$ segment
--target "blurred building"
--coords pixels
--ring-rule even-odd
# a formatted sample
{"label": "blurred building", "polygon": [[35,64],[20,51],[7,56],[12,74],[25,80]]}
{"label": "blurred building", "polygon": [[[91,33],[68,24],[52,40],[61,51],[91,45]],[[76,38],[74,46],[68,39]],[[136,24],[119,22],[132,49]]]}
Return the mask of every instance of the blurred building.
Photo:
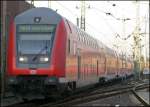
{"label": "blurred building", "polygon": [[33,8],[34,6],[22,0],[20,1],[0,1],[0,6],[1,4],[0,8],[1,6],[1,15],[0,19],[1,23],[0,22],[1,26],[1,36],[3,33],[3,37],[5,34],[6,36],[9,29],[8,28],[10,20],[11,19],[12,19],[18,14],[30,8]]}
{"label": "blurred building", "polygon": [[1,14],[0,21],[0,26],[1,24],[0,31],[0,48],[1,46],[0,51],[0,75],[1,79],[0,77],[1,80],[0,87],[2,87],[1,90],[2,88],[1,92],[4,92],[4,86],[6,85],[3,85],[7,82],[5,81],[6,77],[5,75],[6,67],[5,69],[6,63],[6,58],[5,56],[7,53],[6,49],[7,45],[7,40],[9,29],[9,25],[11,20],[13,20],[16,15],[28,9],[33,8],[34,8],[34,6],[28,3],[24,0],[16,1],[7,1],[3,0],[5,1],[0,1]]}

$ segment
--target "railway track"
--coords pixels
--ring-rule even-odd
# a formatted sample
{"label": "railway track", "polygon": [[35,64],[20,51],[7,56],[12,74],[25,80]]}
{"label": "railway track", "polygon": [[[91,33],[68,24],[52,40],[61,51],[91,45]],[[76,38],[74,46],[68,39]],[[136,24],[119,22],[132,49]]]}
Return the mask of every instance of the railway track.
{"label": "railway track", "polygon": [[[133,88],[132,92],[135,97],[145,106],[150,106],[150,104],[143,98],[139,95],[138,95],[137,91],[139,88],[143,88],[140,86],[136,86],[138,87]],[[150,87],[150,86],[148,87],[149,89]]]}
{"label": "railway track", "polygon": [[100,99],[113,96],[116,95],[125,93],[130,92],[132,92],[135,88],[136,86],[136,90],[142,89],[146,87],[149,87],[147,86],[144,87],[144,86],[141,81],[140,87],[136,85],[139,83],[131,81],[130,82],[128,81],[130,83],[122,85],[122,83],[117,84],[110,86],[96,87],[83,92],[81,91],[80,93],[78,92],[74,94],[71,96],[61,99],[57,100],[58,101],[54,100],[53,101],[51,100],[39,100],[38,102],[38,100],[26,102],[18,104],[12,105],[10,106],[13,107],[21,107],[19,106],[24,107],[32,106],[41,107],[48,107],[55,106],[53,107],[62,106],[68,106],[84,103],[99,99]]}
{"label": "railway track", "polygon": [[2,94],[0,94],[1,98],[0,102],[1,100],[0,105],[0,106],[4,107],[3,106],[5,107],[6,106],[11,106],[11,105],[23,102],[23,100],[18,97],[16,97],[13,93],[9,92],[5,92],[5,96],[2,96]]}
{"label": "railway track", "polygon": [[[40,106],[41,107],[51,107],[49,106],[57,107],[70,106],[74,105],[79,104],[90,102],[98,99],[102,99],[107,97],[111,97],[112,96],[121,94],[129,92],[132,92],[134,88],[134,86],[130,86],[125,87],[124,88],[122,87],[115,90],[116,89],[114,89],[103,91],[93,93],[89,93],[88,95],[78,97],[78,98],[66,101],[67,100],[65,100],[61,102],[59,102],[47,104]],[[142,87],[140,87],[138,88],[137,86],[136,90],[140,90],[141,89],[146,88],[146,86]],[[147,87],[149,87],[148,85]]]}

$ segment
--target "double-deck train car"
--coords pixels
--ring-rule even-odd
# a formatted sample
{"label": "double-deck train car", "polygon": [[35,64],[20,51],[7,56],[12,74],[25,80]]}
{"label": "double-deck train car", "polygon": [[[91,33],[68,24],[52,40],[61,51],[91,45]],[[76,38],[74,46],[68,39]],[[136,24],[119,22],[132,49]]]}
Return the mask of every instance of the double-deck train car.
{"label": "double-deck train car", "polygon": [[[48,8],[33,8],[22,13],[16,16],[11,22],[10,30],[9,34],[8,43],[7,66],[8,84],[14,88],[18,93],[28,93],[33,90],[38,90],[39,92],[47,94],[52,89],[59,91],[69,90],[73,90],[77,88],[101,82],[101,80],[106,80],[113,79],[120,76],[131,75],[132,73],[132,66],[127,66],[129,67],[122,70],[122,59],[117,52],[109,48],[99,41],[77,27],[65,18],[60,15],[56,12]],[[126,63],[131,65],[131,62],[127,60]]]}

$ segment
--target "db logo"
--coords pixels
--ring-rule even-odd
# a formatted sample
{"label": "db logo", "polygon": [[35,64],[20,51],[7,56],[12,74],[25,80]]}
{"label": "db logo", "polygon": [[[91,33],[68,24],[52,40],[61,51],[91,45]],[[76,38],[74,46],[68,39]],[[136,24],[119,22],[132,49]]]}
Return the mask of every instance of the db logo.
{"label": "db logo", "polygon": [[30,74],[36,74],[36,70],[32,70],[31,69]]}

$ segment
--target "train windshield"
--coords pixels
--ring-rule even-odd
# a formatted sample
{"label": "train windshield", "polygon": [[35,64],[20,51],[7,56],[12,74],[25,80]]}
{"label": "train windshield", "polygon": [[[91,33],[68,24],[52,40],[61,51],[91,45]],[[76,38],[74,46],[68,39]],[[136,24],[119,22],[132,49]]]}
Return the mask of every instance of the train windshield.
{"label": "train windshield", "polygon": [[19,25],[17,31],[17,41],[18,41],[17,43],[18,53],[22,55],[28,54],[33,55],[42,54],[40,55],[49,54],[51,50],[51,49],[54,36],[55,30],[55,26],[49,25]]}
{"label": "train windshield", "polygon": [[[37,53],[42,54],[46,54],[50,53],[50,47],[52,43],[52,33],[50,34],[20,34],[19,38],[18,49],[19,53],[22,54],[39,54]],[[48,47],[46,48],[44,50],[44,47]]]}

